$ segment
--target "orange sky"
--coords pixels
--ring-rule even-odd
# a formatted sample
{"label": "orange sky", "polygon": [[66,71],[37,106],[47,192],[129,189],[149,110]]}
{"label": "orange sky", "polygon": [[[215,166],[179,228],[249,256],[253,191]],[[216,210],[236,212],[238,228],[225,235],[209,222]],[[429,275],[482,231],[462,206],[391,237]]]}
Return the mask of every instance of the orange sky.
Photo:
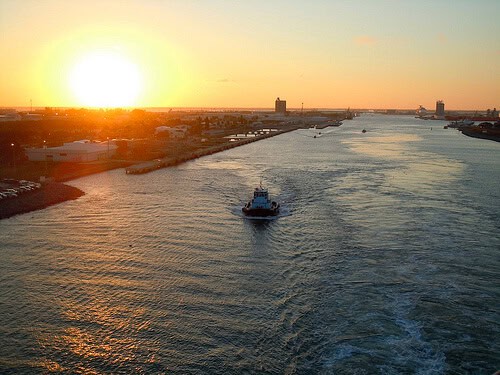
{"label": "orange sky", "polygon": [[124,1],[0,0],[1,73],[0,106],[29,106],[31,98],[34,106],[226,107],[272,107],[276,96],[286,99],[289,107],[322,108],[416,108],[421,104],[431,109],[438,98],[444,100],[448,109],[475,109],[500,108],[500,2],[495,0],[470,1],[452,0],[412,2],[392,0],[368,1],[222,1]]}

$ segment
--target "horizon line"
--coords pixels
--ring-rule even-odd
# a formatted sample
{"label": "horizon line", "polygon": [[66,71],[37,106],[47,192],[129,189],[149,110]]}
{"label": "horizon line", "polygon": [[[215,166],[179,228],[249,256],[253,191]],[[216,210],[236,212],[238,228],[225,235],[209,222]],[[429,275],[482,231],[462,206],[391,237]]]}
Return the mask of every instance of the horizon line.
{"label": "horizon line", "polygon": [[[238,110],[255,111],[266,111],[273,112],[276,110],[272,107],[230,107],[222,106],[218,107],[210,106],[129,106],[107,107],[72,106],[4,106],[0,106],[0,110],[11,109],[24,111],[37,110],[42,110],[47,108],[54,109],[77,109],[100,110],[115,110],[119,109],[126,110],[142,109],[143,110],[153,109],[174,110],[187,110],[191,111],[202,110],[221,110],[234,111]],[[387,111],[391,110],[400,111],[415,111],[419,108],[381,108],[359,107],[310,107],[306,108],[296,107],[287,108],[287,111],[345,111],[349,110],[354,111]],[[471,109],[451,108],[444,111],[466,111],[470,112],[475,111],[483,111],[492,110],[491,108],[483,109]],[[428,112],[435,112],[432,109]]]}

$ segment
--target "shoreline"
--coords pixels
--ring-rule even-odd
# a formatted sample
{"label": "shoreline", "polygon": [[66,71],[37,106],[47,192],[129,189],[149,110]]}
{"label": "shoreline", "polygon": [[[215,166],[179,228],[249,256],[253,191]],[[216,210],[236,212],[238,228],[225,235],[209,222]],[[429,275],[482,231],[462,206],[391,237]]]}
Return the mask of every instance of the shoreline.
{"label": "shoreline", "polygon": [[500,142],[500,135],[497,135],[475,131],[471,131],[467,129],[461,129],[462,134],[469,137],[494,141],[499,142]]}
{"label": "shoreline", "polygon": [[281,130],[262,135],[234,141],[227,141],[223,143],[203,148],[196,149],[181,155],[168,157],[142,162],[138,164],[134,164],[125,168],[127,174],[142,174],[151,172],[158,169],[166,168],[178,165],[188,161],[197,159],[201,157],[210,155],[258,141],[303,128],[302,126],[294,125]]}
{"label": "shoreline", "polygon": [[72,186],[57,182],[51,182],[49,183],[43,184],[41,188],[35,191],[29,192],[14,198],[4,199],[0,201],[0,220],[9,218],[18,215],[46,208],[69,200],[74,200],[86,194],[81,190]]}

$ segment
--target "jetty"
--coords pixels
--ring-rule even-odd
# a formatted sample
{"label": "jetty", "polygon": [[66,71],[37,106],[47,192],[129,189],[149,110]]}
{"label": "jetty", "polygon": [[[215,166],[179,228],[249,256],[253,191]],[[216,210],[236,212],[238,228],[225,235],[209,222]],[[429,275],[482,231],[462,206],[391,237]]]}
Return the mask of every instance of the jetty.
{"label": "jetty", "polygon": [[293,125],[286,128],[253,137],[248,137],[244,139],[240,139],[229,141],[219,144],[197,149],[177,156],[171,156],[137,164],[130,166],[125,169],[126,174],[142,174],[151,172],[159,169],[178,165],[187,161],[210,155],[233,148],[268,138],[281,134],[299,129],[303,126],[300,125]]}

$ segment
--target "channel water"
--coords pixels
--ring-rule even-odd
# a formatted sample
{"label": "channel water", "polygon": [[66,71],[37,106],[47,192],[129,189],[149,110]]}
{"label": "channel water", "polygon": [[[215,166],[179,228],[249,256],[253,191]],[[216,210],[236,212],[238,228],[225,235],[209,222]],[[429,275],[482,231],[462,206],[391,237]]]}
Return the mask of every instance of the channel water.
{"label": "channel water", "polygon": [[[299,130],[144,175],[127,175],[121,169],[70,181],[87,194],[79,199],[0,221],[0,373],[115,373],[240,374],[244,373],[297,374],[491,374],[500,368],[500,143],[466,137],[455,130],[442,128],[445,122],[417,120],[411,117],[365,114],[336,128]],[[273,198],[282,204],[282,214],[273,220],[247,220],[240,211],[261,179]]]}

